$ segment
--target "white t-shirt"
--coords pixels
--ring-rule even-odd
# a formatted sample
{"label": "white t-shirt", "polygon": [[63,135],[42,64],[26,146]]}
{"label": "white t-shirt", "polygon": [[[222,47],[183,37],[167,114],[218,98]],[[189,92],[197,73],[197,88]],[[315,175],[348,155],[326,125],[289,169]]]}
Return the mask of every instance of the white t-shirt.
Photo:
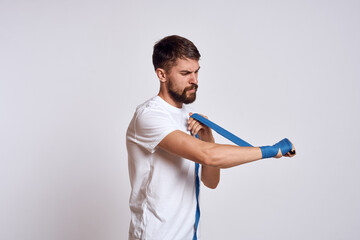
{"label": "white t-shirt", "polygon": [[180,130],[187,133],[187,121],[189,117],[187,110],[185,106],[181,109],[175,107],[169,104],[157,95],[144,103],[138,106],[132,120],[129,125],[127,132],[126,140],[128,156],[129,175],[132,189],[129,202],[131,213],[131,218],[129,232],[129,240],[189,240],[193,239],[196,207],[195,178],[195,164],[194,162],[169,153],[158,147],[158,145],[165,136],[176,130]]}

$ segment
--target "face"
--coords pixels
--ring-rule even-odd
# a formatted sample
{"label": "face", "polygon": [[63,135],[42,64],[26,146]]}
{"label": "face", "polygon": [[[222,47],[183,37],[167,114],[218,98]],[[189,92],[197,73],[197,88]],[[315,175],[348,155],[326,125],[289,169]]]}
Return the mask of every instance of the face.
{"label": "face", "polygon": [[196,98],[196,93],[198,86],[198,72],[200,68],[197,60],[187,59],[178,59],[175,64],[170,70],[167,74],[167,89],[170,96],[176,101],[182,103],[188,104],[194,102]]}

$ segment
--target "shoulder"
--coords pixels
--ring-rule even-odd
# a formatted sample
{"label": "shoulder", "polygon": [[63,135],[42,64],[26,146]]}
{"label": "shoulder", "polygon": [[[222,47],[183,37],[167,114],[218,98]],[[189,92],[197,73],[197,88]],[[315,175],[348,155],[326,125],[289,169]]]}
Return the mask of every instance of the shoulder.
{"label": "shoulder", "polygon": [[133,118],[129,126],[127,134],[127,138],[132,141],[142,146],[151,152],[154,152],[159,142],[168,134],[178,129],[171,119],[169,112],[164,109],[154,101],[151,99],[138,106]]}
{"label": "shoulder", "polygon": [[156,96],[139,105],[136,109],[135,115],[136,125],[139,126],[143,126],[155,124],[163,124],[164,121],[169,121],[170,117],[171,117],[168,111],[162,107],[159,103]]}

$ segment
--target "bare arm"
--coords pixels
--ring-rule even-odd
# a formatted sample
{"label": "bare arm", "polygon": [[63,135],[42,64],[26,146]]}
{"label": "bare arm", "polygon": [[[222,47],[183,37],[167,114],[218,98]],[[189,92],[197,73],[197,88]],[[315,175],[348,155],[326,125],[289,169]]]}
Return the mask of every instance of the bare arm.
{"label": "bare arm", "polygon": [[[201,180],[204,184],[206,186],[213,189],[216,188],[220,180],[220,169],[221,168],[204,165],[202,165],[201,176]],[[205,126],[196,120],[192,118],[189,118],[188,123],[188,130],[190,130],[193,135],[194,135],[198,134],[199,138],[203,141],[213,143],[215,143],[212,133],[212,130],[208,127]],[[192,114],[193,113],[188,114],[191,116]],[[206,116],[203,117],[207,118]]]}
{"label": "bare arm", "polygon": [[218,168],[227,168],[261,159],[262,155],[260,148],[256,147],[244,147],[206,142],[195,138],[179,130],[176,130],[165,137],[159,144],[161,148],[169,152],[188,159],[203,165]]}
{"label": "bare arm", "polygon": [[[178,130],[171,133],[164,138],[159,144],[161,148],[169,152],[183,157],[203,165],[202,166],[202,180],[204,184],[210,188],[215,188],[219,182],[220,176],[220,168],[227,168],[258,160],[262,158],[262,154],[259,147],[241,147],[232,145],[218,144],[215,143],[211,133],[211,129],[205,127],[195,120],[189,120],[189,129],[195,136],[197,132],[202,140],[200,140]],[[275,158],[283,157],[280,150]],[[287,153],[285,156],[290,157],[296,156],[294,154]]]}

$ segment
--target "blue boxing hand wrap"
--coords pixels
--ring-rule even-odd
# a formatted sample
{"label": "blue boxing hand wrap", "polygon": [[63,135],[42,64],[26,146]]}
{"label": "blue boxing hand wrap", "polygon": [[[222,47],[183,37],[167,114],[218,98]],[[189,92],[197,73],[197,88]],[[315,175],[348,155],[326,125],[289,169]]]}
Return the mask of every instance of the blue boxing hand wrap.
{"label": "blue boxing hand wrap", "polygon": [[286,138],[284,138],[284,139],[274,145],[275,146],[281,149],[282,155],[284,155],[290,151],[292,150],[292,145],[290,141]]}
{"label": "blue boxing hand wrap", "polygon": [[279,148],[278,147],[270,146],[262,146],[260,147],[262,154],[262,159],[267,158],[271,158],[276,156],[278,152]]}
{"label": "blue boxing hand wrap", "polygon": [[291,151],[292,147],[292,145],[290,141],[286,138],[277,143],[272,146],[264,146],[260,147],[262,154],[262,159],[267,158],[271,158],[276,156],[280,148],[282,155],[284,155],[290,151]]}
{"label": "blue boxing hand wrap", "polygon": [[[228,131],[211,121],[198,114],[195,113],[191,115],[191,118],[195,119],[207,126],[239,146],[246,147],[253,147],[253,146],[235,135]],[[290,141],[286,138],[272,146],[266,146],[260,147],[262,154],[262,158],[268,158],[276,156],[280,148],[283,155],[290,151],[292,149],[292,145]],[[195,162],[195,167],[196,179],[195,183],[196,191],[196,195],[197,205],[195,217],[194,231],[193,240],[197,240],[197,232],[200,214],[199,201],[198,202],[199,196],[199,177],[198,173],[199,169],[199,164]]]}

